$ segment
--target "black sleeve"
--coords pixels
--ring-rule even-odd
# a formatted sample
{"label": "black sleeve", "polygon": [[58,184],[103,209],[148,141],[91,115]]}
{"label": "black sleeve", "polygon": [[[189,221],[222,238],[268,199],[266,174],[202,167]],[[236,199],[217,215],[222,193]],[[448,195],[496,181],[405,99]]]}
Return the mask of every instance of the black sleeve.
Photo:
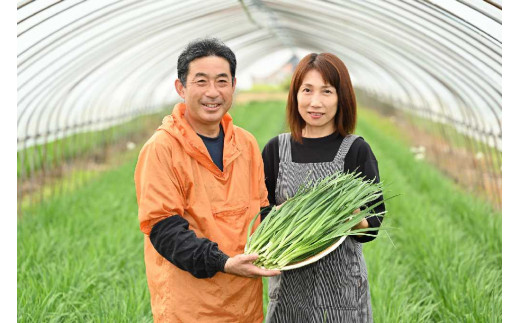
{"label": "black sleeve", "polygon": [[[360,172],[362,177],[366,180],[370,180],[375,179],[376,184],[380,181],[377,161],[368,143],[362,138],[358,138],[353,143],[345,159],[345,172]],[[368,216],[367,220],[371,228],[381,227],[383,216]],[[359,242],[363,243],[371,241],[376,238],[372,236],[356,236],[355,239]],[[371,213],[378,213],[386,211],[384,203],[381,203],[372,210]],[[384,200],[382,195],[374,201],[367,203],[366,208]],[[366,232],[369,234],[378,235],[378,230]]]}
{"label": "black sleeve", "polygon": [[150,236],[151,243],[160,255],[179,268],[183,270],[187,271],[197,278],[208,278],[213,276],[219,271],[223,271],[225,263],[229,257],[219,249],[217,243],[211,241],[205,238],[198,238],[193,231],[189,229],[189,223],[182,217],[178,215],[174,215],[163,220],[154,225],[151,231]]}
{"label": "black sleeve", "polygon": [[267,216],[274,206],[274,205],[269,204],[271,205],[261,208],[260,213],[261,220],[262,222],[265,218]]}
{"label": "black sleeve", "polygon": [[266,144],[262,152],[262,155],[264,166],[265,182],[268,193],[268,197],[270,205],[276,205],[275,192],[278,173],[279,165],[279,148],[278,137],[274,137]]}

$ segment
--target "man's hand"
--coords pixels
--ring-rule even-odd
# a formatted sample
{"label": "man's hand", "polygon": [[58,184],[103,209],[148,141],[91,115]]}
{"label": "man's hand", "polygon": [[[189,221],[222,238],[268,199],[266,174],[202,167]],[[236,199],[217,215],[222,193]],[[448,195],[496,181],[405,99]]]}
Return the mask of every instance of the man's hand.
{"label": "man's hand", "polygon": [[224,272],[227,273],[245,277],[254,278],[261,276],[269,277],[274,276],[281,274],[281,272],[277,270],[269,270],[260,268],[252,264],[259,256],[256,254],[251,254],[247,255],[243,254],[240,254],[235,256],[228,259],[224,267]]}

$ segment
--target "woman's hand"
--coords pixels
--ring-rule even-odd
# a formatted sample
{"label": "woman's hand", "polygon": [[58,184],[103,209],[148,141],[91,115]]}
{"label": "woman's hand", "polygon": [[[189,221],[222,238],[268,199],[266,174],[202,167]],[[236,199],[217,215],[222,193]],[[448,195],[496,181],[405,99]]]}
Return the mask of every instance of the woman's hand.
{"label": "woman's hand", "polygon": [[[354,230],[359,229],[364,229],[369,228],[369,224],[365,217],[360,223],[353,227]],[[355,214],[356,214],[360,213],[360,209],[358,208],[352,213]]]}
{"label": "woman's hand", "polygon": [[282,203],[282,204],[275,206],[275,209],[278,210],[285,202]]}

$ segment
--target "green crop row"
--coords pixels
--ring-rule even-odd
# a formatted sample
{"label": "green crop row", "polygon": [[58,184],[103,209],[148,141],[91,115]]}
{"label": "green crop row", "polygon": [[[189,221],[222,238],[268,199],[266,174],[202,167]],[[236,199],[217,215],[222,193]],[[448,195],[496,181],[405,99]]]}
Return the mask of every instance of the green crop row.
{"label": "green crop row", "polygon": [[78,133],[45,143],[31,146],[17,151],[17,176],[21,177],[23,172],[24,177],[39,171],[43,168],[50,170],[77,157],[91,155],[95,153],[103,154],[103,148],[107,145],[113,144],[125,138],[129,138],[142,136],[143,131],[149,130],[150,120],[160,120],[160,117],[168,112],[162,112],[149,115],[140,116],[126,122],[98,131],[88,131]]}
{"label": "green crop row", "polygon": [[[389,195],[401,194],[387,202],[388,213],[384,222],[387,232],[380,232],[377,239],[364,245],[364,253],[368,268],[371,297],[375,322],[500,322],[502,301],[501,248],[501,215],[484,202],[469,195],[425,161],[415,159],[408,146],[403,143],[405,137],[395,125],[370,111],[360,111],[357,133],[363,136],[371,146],[378,160],[381,177]],[[143,236],[139,229],[133,175],[136,160],[135,156],[131,162],[94,178],[83,186],[47,201],[41,205],[27,210],[18,221],[17,237],[18,321],[25,322],[152,322],[143,256]],[[236,122],[254,134],[261,149],[269,139],[284,130],[284,102],[254,102],[248,105],[237,106],[230,111]],[[264,294],[264,309],[267,305],[267,295]]]}

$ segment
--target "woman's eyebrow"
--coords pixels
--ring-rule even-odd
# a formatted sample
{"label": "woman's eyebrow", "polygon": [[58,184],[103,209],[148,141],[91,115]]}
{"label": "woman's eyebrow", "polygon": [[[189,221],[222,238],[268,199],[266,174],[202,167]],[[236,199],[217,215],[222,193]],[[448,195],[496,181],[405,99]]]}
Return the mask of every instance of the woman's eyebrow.
{"label": "woman's eyebrow", "polygon": [[[305,86],[312,87],[315,86],[309,83],[304,83],[300,86]],[[332,88],[334,87],[330,84],[326,84],[326,85],[321,86],[321,88],[327,88],[332,87]]]}

